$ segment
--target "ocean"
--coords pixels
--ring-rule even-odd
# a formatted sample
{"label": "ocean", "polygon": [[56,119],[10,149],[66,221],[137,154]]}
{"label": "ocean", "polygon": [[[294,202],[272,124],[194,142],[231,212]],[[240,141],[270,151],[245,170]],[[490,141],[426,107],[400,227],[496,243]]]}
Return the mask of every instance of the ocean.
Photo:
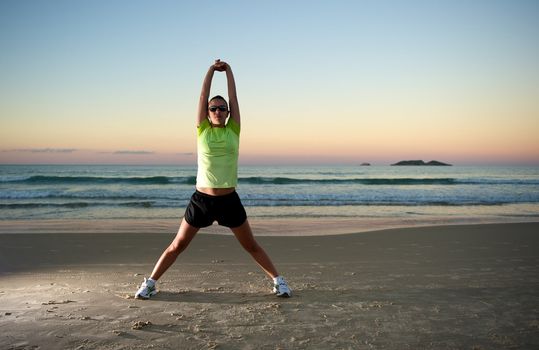
{"label": "ocean", "polygon": [[[476,218],[482,222],[525,221],[539,221],[539,167],[407,166],[240,166],[238,190],[250,218],[356,218],[427,219],[431,216],[458,217],[463,219]],[[63,220],[140,219],[179,220],[194,190],[196,175],[196,166],[56,165],[0,165],[0,221],[13,220]]]}

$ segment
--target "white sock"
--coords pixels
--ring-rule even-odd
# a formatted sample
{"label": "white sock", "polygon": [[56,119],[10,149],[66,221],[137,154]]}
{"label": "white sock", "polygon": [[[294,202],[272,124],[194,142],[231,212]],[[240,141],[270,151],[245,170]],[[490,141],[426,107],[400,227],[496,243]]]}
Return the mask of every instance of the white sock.
{"label": "white sock", "polygon": [[279,284],[282,281],[284,281],[284,278],[283,277],[279,275],[279,276],[274,277],[273,279],[275,284]]}
{"label": "white sock", "polygon": [[147,281],[147,284],[155,285],[155,284],[157,281],[151,278],[149,278],[145,281]]}

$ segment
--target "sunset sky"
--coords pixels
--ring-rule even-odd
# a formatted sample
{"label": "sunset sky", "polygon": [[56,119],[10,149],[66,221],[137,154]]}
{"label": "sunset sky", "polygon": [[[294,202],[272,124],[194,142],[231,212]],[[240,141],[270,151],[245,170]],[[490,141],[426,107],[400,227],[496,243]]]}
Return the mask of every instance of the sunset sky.
{"label": "sunset sky", "polygon": [[[245,164],[267,164],[358,163],[387,164],[404,159],[436,159],[456,164],[539,164],[539,1],[454,0],[442,1],[89,1],[30,1],[2,0],[0,4],[0,163],[192,164],[196,163],[196,138],[195,121],[198,98],[205,73],[216,57],[228,62],[235,74],[242,117],[241,162]],[[226,94],[225,74],[216,73],[211,94]]]}

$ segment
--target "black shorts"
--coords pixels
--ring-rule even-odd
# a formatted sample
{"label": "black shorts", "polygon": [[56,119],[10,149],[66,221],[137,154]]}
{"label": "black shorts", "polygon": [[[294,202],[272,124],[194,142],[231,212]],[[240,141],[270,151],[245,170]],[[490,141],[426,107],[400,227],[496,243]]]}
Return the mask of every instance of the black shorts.
{"label": "black shorts", "polygon": [[231,228],[240,226],[246,221],[247,217],[246,212],[236,191],[229,194],[221,196],[213,196],[197,191],[192,196],[190,201],[186,209],[184,217],[187,222],[192,226],[199,228],[207,227],[212,225],[215,220],[219,225]]}

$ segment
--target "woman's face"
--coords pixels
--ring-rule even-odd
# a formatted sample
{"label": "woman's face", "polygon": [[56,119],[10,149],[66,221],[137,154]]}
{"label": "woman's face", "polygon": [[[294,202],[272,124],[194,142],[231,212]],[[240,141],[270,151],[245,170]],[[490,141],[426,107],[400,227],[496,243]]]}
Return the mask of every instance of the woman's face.
{"label": "woman's face", "polygon": [[227,117],[229,112],[227,105],[225,100],[219,99],[215,99],[210,101],[208,107],[208,112],[212,125],[217,126],[224,126]]}

